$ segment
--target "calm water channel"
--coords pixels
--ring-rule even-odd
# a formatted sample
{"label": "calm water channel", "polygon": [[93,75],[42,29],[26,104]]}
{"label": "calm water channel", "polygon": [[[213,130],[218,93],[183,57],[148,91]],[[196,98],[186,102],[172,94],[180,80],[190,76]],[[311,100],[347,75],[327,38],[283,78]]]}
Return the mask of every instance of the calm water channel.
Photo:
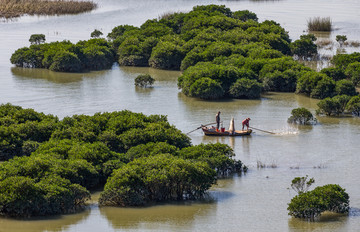
{"label": "calm water channel", "polygon": [[[0,22],[1,39],[0,46],[0,103],[10,103],[63,117],[75,114],[86,114],[127,109],[148,114],[168,114],[168,121],[186,133],[202,124],[214,121],[215,113],[221,110],[224,126],[228,127],[231,117],[235,118],[236,128],[244,117],[251,117],[251,126],[279,133],[275,135],[257,132],[247,138],[205,138],[199,130],[189,134],[194,144],[216,142],[228,143],[236,151],[236,157],[249,166],[249,172],[244,176],[221,180],[211,190],[212,202],[190,202],[178,204],[169,204],[143,208],[99,208],[96,203],[98,193],[94,194],[88,209],[78,214],[28,220],[16,220],[0,218],[0,232],[86,231],[282,231],[360,231],[360,171],[360,118],[319,118],[319,125],[294,128],[286,122],[292,109],[301,106],[315,112],[317,100],[293,94],[272,93],[263,96],[261,100],[229,100],[210,102],[186,97],[179,92],[176,83],[180,73],[146,68],[119,67],[115,65],[111,70],[79,74],[54,73],[46,70],[12,68],[9,59],[15,49],[29,45],[28,38],[35,33],[44,33],[48,41],[68,39],[74,42],[88,38],[93,29],[100,29],[106,34],[114,27],[121,24],[141,25],[147,18],[155,18],[166,12],[189,11],[194,5],[211,3],[224,4],[233,11],[248,9],[256,13],[261,21],[269,19],[279,22],[289,33],[292,39],[297,39],[306,28],[307,19],[314,16],[331,17],[336,30],[326,37],[334,39],[337,34],[346,34],[349,40],[360,40],[360,0],[341,1],[337,0],[303,0],[244,1],[146,0],[129,1],[119,0],[96,0],[100,6],[95,12],[74,16],[48,17],[25,17],[9,22]],[[336,183],[346,189],[350,196],[351,211],[349,216],[326,214],[314,223],[290,218],[287,214],[287,204],[295,193],[288,188],[293,177],[305,175],[314,177],[317,185]],[[134,78],[140,73],[150,73],[156,80],[154,88],[142,90],[134,87]],[[277,167],[257,169],[257,161]]]}

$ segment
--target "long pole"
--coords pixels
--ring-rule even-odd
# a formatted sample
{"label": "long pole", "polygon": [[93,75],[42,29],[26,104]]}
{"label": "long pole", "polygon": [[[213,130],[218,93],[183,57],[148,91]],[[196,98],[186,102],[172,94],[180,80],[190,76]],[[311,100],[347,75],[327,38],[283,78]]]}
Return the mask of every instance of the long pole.
{"label": "long pole", "polygon": [[190,133],[195,131],[205,126],[216,124],[216,121],[215,123],[211,123],[203,125],[202,125],[199,127],[185,134],[190,134]]}
{"label": "long pole", "polygon": [[261,131],[266,133],[275,134],[276,134],[276,133],[264,130],[258,129],[259,128],[249,127],[250,128]]}

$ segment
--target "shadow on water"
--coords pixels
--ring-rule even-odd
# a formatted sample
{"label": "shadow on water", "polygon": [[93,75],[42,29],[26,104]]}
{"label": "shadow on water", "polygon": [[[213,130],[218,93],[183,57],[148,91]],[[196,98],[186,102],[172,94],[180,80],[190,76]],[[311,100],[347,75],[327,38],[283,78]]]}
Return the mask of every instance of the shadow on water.
{"label": "shadow on water", "polygon": [[196,217],[205,215],[211,211],[217,205],[204,201],[206,202],[185,202],[166,204],[159,205],[148,207],[129,208],[111,207],[101,207],[100,210],[101,215],[105,217],[111,224],[114,229],[125,229],[136,228],[140,229],[144,224],[148,227],[162,228],[166,225],[173,227],[177,227],[182,229],[189,228]]}
{"label": "shadow on water", "polygon": [[0,217],[0,232],[15,232],[19,231],[34,232],[52,232],[63,231],[67,229],[73,225],[80,224],[80,222],[84,221],[89,217],[91,210],[87,208],[81,212],[73,214],[56,216],[48,217],[39,217],[28,219],[12,219],[8,218]]}
{"label": "shadow on water", "polygon": [[317,218],[313,221],[305,220],[306,219],[290,218],[288,221],[289,231],[294,231],[292,232],[299,231],[343,231],[344,226],[347,222],[348,218],[348,215],[344,214],[340,214],[329,212],[324,212],[321,216]]}
{"label": "shadow on water", "polygon": [[105,75],[105,73],[109,72],[109,70],[98,71],[94,71],[86,73],[73,73],[55,72],[47,69],[25,68],[13,67],[12,66],[11,71],[14,76],[18,78],[23,77],[34,79],[42,79],[47,80],[51,82],[58,83],[67,83],[78,82],[83,80],[83,78],[99,77]]}
{"label": "shadow on water", "polygon": [[220,202],[225,201],[235,196],[233,192],[227,191],[223,191],[221,190],[234,184],[233,176],[225,179],[218,180],[218,184],[214,185],[208,193],[203,199],[194,201],[188,201],[157,203],[157,204],[144,207],[130,207],[126,208],[122,207],[100,207],[100,212],[102,216],[108,220],[114,229],[140,229],[144,227],[153,229],[160,228],[162,229],[167,228],[173,231],[191,229],[192,225],[197,218],[205,218],[216,211],[217,205]]}

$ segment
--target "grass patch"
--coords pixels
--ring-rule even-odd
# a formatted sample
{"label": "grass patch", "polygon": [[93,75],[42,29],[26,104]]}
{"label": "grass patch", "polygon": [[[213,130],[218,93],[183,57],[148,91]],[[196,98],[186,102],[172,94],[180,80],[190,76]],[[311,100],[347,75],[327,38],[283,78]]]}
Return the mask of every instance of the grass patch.
{"label": "grass patch", "polygon": [[320,39],[322,40],[318,40],[315,42],[319,49],[320,48],[328,47],[330,47],[328,46],[333,47],[334,43],[334,42],[329,39]]}
{"label": "grass patch", "polygon": [[352,47],[360,47],[360,42],[358,41],[347,41],[343,43],[345,44],[344,45]]}
{"label": "grass patch", "polygon": [[330,18],[330,17],[321,18],[319,17],[313,17],[315,18],[310,18],[307,23],[308,23],[308,30],[311,31],[331,31],[332,29],[332,22]]}
{"label": "grass patch", "polygon": [[263,168],[277,168],[277,165],[274,161],[270,164],[266,164],[263,162],[259,160],[257,160],[257,167],[258,169]]}
{"label": "grass patch", "polygon": [[72,14],[76,14],[90,11],[96,8],[97,6],[94,2],[90,1],[56,0],[57,1],[45,0],[0,0],[0,18],[10,18],[19,17],[26,14],[31,15],[53,15]]}

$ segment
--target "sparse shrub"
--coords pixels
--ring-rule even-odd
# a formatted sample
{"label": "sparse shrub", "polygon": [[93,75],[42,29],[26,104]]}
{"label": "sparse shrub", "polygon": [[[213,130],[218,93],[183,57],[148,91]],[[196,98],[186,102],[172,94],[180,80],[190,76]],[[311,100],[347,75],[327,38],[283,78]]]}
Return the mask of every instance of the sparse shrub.
{"label": "sparse shrub", "polygon": [[138,75],[135,79],[135,86],[146,88],[147,87],[151,87],[155,81],[154,77],[153,79],[149,74],[141,74],[143,75]]}
{"label": "sparse shrub", "polygon": [[310,186],[315,182],[314,178],[309,178],[311,179],[307,180],[308,176],[307,175],[304,177],[297,177],[292,180],[291,186],[294,191],[298,193],[296,194],[301,194],[307,192]]}
{"label": "sparse shrub", "polygon": [[340,45],[341,46],[344,44],[347,39],[346,35],[336,35],[336,40]]}

